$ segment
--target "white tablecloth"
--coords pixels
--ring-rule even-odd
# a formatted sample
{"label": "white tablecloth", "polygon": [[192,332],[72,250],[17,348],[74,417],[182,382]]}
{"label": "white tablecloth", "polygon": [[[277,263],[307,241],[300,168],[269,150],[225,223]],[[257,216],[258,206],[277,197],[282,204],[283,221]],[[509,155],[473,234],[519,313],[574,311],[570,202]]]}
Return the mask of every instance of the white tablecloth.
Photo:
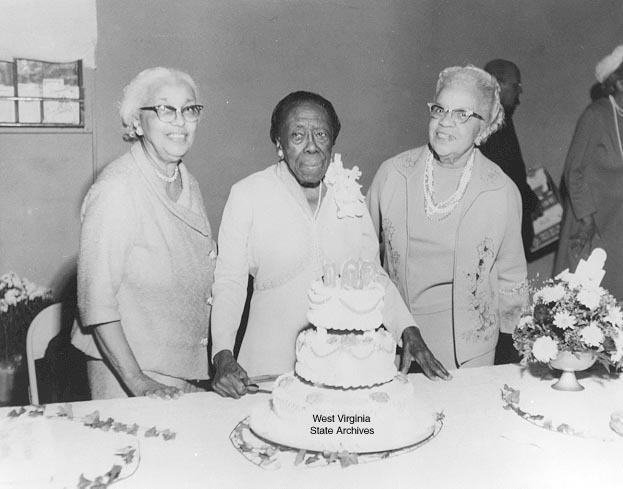
{"label": "white tablecloth", "polygon": [[[412,452],[383,460],[343,468],[338,464],[312,468],[288,466],[271,472],[249,462],[234,448],[229,439],[230,431],[260,402],[267,402],[268,394],[247,395],[242,400],[224,399],[213,393],[188,394],[177,400],[167,401],[140,398],[72,403],[73,415],[80,418],[98,410],[102,419],[112,417],[115,421],[176,432],[176,438],[170,441],[139,436],[140,462],[137,472],[113,485],[117,488],[297,488],[482,488],[623,488],[623,438],[608,429],[609,413],[623,409],[623,380],[615,379],[604,381],[594,376],[581,380],[586,390],[579,393],[560,393],[550,388],[552,380],[544,380],[514,365],[457,370],[452,381],[433,382],[420,375],[409,376],[417,394],[445,416],[443,428],[436,438]],[[505,384],[535,399],[535,409],[549,409],[562,399],[561,418],[569,414],[573,428],[586,431],[589,437],[579,437],[550,431],[530,423],[511,410],[504,409],[501,392]],[[0,412],[0,420],[6,417],[12,408],[2,408]],[[59,406],[48,405],[45,413],[55,412]],[[90,450],[77,445],[76,450]]]}

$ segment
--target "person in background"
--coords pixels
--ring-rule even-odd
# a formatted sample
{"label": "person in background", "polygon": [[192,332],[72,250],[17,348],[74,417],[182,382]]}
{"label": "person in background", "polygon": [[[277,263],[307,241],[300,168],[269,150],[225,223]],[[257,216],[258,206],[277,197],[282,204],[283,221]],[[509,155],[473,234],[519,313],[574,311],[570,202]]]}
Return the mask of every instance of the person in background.
{"label": "person in background", "polygon": [[522,92],[521,74],[519,68],[510,61],[502,59],[494,59],[485,65],[484,70],[494,76],[500,85],[500,100],[504,110],[504,124],[482,144],[479,148],[483,155],[495,163],[508,175],[518,188],[522,199],[522,223],[521,232],[525,255],[528,260],[531,258],[530,250],[534,236],[533,219],[542,214],[539,199],[527,182],[526,167],[522,155],[513,120],[513,116],[517,107],[520,103],[519,97]]}
{"label": "person in background", "polygon": [[512,334],[527,300],[526,266],[521,237],[521,198],[517,188],[499,167],[483,156],[478,147],[502,124],[503,112],[499,96],[499,85],[493,77],[482,69],[470,66],[445,68],[439,75],[433,102],[429,102],[429,121],[428,144],[402,153],[384,162],[379,169],[368,192],[367,199],[374,226],[384,244],[384,265],[407,303],[428,347],[447,369],[492,365],[499,332]]}
{"label": "person in background", "polygon": [[82,326],[73,330],[72,343],[87,355],[87,372],[92,398],[97,399],[144,395],[168,399],[197,390],[197,379],[207,379],[208,371],[207,343],[211,288],[216,255],[216,250],[198,183],[188,171],[182,160],[193,144],[202,109],[196,84],[188,74],[174,69],[158,67],[142,71],[124,90],[119,112],[127,140],[134,142],[128,152],[106,166],[86,195],[81,210],[82,223],[78,264],[78,304]]}
{"label": "person in background", "polygon": [[596,99],[586,108],[578,120],[564,166],[563,177],[566,194],[560,240],[555,263],[555,274],[568,268],[574,271],[579,259],[588,257],[592,248],[601,247],[607,252],[606,271],[602,286],[607,289],[619,300],[623,299],[623,204],[623,149],[621,145],[623,121],[623,45],[619,45],[596,65],[595,75],[604,96]]}
{"label": "person in background", "polygon": [[[300,91],[289,94],[276,105],[271,116],[270,138],[279,161],[233,185],[225,207],[219,232],[219,255],[215,272],[214,297],[211,327],[215,372],[212,386],[222,396],[238,398],[246,394],[250,378],[259,375],[275,375],[294,370],[295,344],[298,333],[307,326],[308,292],[312,282],[322,277],[325,263],[332,263],[338,267],[350,260],[363,260],[376,263],[379,272],[387,278],[379,264],[378,241],[357,182],[347,185],[341,177],[346,170],[333,161],[333,147],[342,125],[330,101],[315,93]],[[383,324],[403,346],[401,370],[407,372],[413,359],[418,362],[427,376],[434,379],[449,379],[449,374],[431,353],[423,341],[413,319],[393,284],[387,280]],[[249,273],[254,279],[247,326],[237,360],[233,354],[234,343],[245,303]]]}

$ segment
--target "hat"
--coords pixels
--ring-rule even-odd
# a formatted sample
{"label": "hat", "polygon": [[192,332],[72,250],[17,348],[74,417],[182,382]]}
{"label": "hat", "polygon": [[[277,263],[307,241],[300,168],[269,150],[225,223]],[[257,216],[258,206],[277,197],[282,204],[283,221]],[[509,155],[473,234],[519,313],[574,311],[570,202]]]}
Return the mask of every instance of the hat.
{"label": "hat", "polygon": [[612,52],[597,63],[595,70],[595,76],[598,82],[602,83],[620,66],[623,61],[623,45],[618,45]]}

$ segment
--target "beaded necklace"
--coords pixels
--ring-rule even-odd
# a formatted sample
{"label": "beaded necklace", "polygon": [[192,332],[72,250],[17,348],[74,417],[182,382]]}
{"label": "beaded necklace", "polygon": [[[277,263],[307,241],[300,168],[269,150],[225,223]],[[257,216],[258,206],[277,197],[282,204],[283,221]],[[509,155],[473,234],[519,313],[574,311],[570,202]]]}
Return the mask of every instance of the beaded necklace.
{"label": "beaded necklace", "polygon": [[168,175],[162,173],[156,166],[154,166],[154,170],[157,176],[162,180],[168,183],[170,183],[174,182],[177,178],[179,174],[179,167],[180,166],[176,165],[174,172],[172,176],[166,176]]}
{"label": "beaded necklace", "polygon": [[458,186],[454,193],[444,201],[436,204],[434,200],[434,186],[433,163],[434,157],[430,149],[426,159],[425,167],[424,184],[425,212],[428,219],[442,220],[448,217],[455,209],[465,193],[468,184],[471,178],[475,157],[475,151],[473,150],[462,172]]}
{"label": "beaded necklace", "polygon": [[179,161],[177,165],[176,163],[175,169],[173,175],[169,176],[161,172],[158,166],[152,157],[147,150],[143,142],[143,150],[148,160],[150,161],[157,176],[159,178],[165,182],[170,183],[174,182],[177,178],[179,174]]}

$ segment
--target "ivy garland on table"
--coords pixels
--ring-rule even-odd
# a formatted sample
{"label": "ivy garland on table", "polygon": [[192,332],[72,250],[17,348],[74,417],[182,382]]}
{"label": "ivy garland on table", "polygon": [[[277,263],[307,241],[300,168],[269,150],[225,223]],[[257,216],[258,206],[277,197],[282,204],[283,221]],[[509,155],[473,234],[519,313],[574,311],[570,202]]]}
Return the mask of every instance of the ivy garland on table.
{"label": "ivy garland on table", "polygon": [[141,433],[146,438],[162,437],[165,442],[176,439],[176,433],[168,429],[163,430],[159,430],[154,426],[150,428],[144,428],[135,423],[129,424],[118,422],[110,417],[105,420],[100,419],[100,414],[97,410],[83,417],[79,418],[74,417],[71,404],[63,404],[58,407],[58,411],[56,415],[45,415],[45,406],[31,406],[27,409],[24,407],[12,410],[6,415],[10,418],[16,418],[23,415],[33,417],[44,416],[51,419],[55,418],[60,419],[64,418],[68,420],[81,421],[84,426],[105,431],[109,431],[125,433],[129,435],[137,436]]}
{"label": "ivy garland on table", "polygon": [[[56,415],[45,415],[45,406],[32,406],[13,409],[8,413],[7,418],[17,418],[21,416],[36,417],[42,416],[51,419],[65,419],[69,421],[79,421],[86,427],[93,429],[98,429],[106,432],[111,431],[136,436],[140,434],[146,438],[156,438],[160,437],[165,441],[170,441],[176,439],[176,433],[168,429],[159,430],[154,426],[150,428],[144,428],[135,423],[129,424],[116,421],[110,417],[105,420],[101,420],[99,411],[95,411],[83,417],[74,417],[71,404],[64,404],[59,406]],[[106,489],[115,482],[121,480],[122,465],[114,464],[110,470],[101,476],[96,477],[92,480],[81,474],[76,487],[80,489]],[[117,451],[115,455],[119,457],[125,465],[129,465],[138,454],[135,447],[127,446]]]}

